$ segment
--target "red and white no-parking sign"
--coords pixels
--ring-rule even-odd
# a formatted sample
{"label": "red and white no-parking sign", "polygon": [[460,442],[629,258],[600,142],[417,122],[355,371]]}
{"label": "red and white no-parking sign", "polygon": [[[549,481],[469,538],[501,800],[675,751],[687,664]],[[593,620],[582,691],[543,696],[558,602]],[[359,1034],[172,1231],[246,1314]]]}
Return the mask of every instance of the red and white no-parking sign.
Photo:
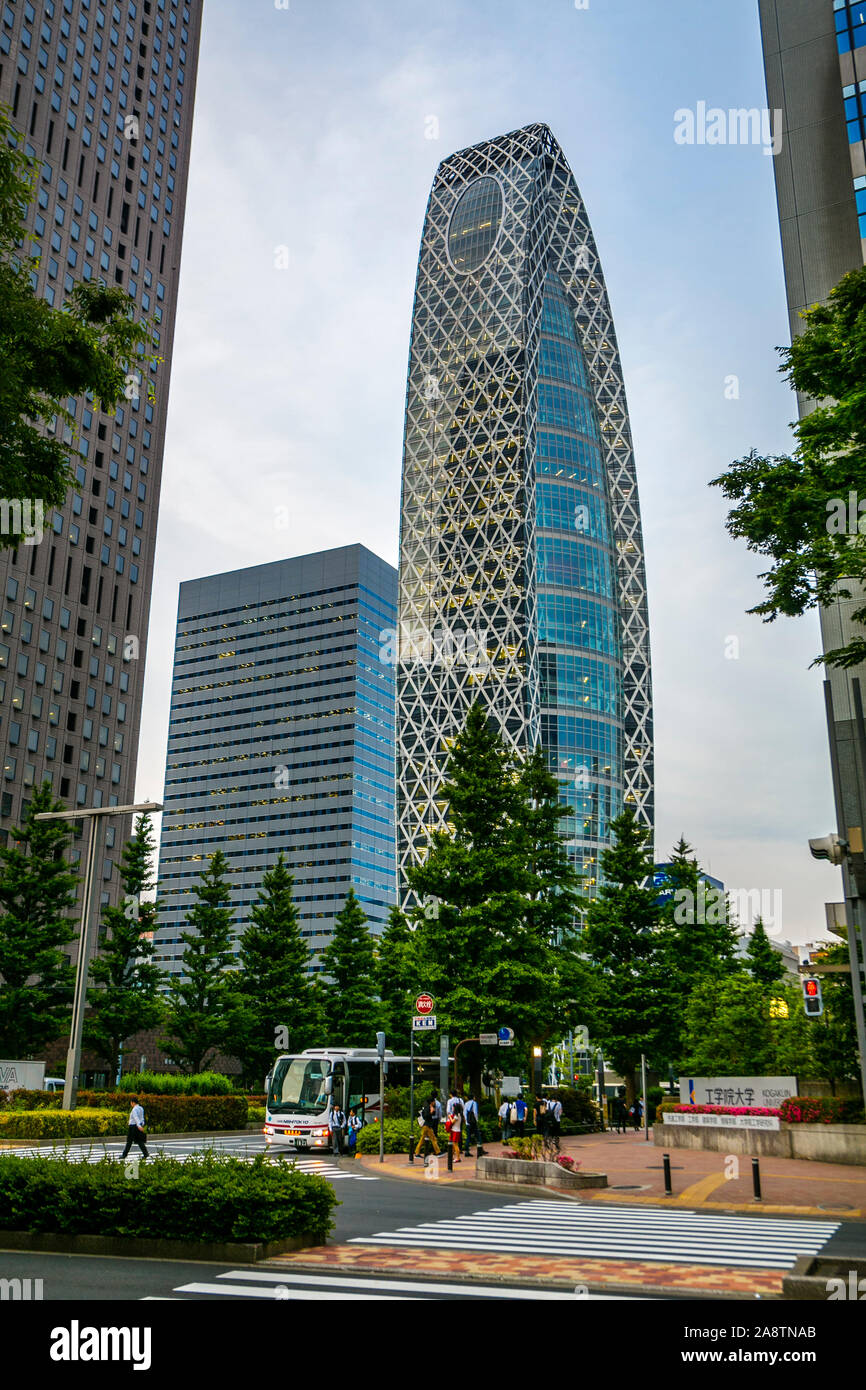
{"label": "red and white no-parking sign", "polygon": [[416,998],[415,1005],[415,1012],[419,1015],[428,1015],[432,1013],[434,1008],[434,1001],[433,997],[426,993],[422,993]]}

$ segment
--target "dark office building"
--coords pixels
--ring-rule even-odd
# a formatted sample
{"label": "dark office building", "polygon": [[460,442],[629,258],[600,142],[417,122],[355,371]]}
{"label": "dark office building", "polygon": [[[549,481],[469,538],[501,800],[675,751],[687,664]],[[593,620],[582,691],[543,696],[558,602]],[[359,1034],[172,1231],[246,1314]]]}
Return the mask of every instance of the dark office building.
{"label": "dark office building", "polygon": [[446,810],[441,793],[447,750],[475,699],[487,707],[509,744],[523,753],[541,743],[561,784],[560,801],[574,810],[561,823],[587,894],[595,893],[612,820],[628,805],[651,837],[653,826],[653,736],[648,614],[637,478],[625,389],[610,304],[586,207],[565,156],[547,126],[538,123],[450,155],[436,171],[423,228],[413,313],[403,457],[398,662],[398,856],[401,875],[424,855],[431,831],[443,828]]}
{"label": "dark office building", "polygon": [[[845,274],[863,266],[866,255],[866,4],[861,0],[760,0],[760,17],[769,108],[784,112],[782,147],[774,162],[785,277],[792,336],[803,330],[800,310],[823,302]],[[859,768],[855,678],[866,696],[866,663],[846,670],[828,666],[824,693],[831,695],[835,802],[838,830],[856,852],[866,820],[866,786]],[[863,627],[852,623],[851,613],[866,601],[850,584],[851,595],[820,609],[824,651],[840,647]],[[850,893],[854,880],[844,869],[849,923],[857,903]],[[801,416],[813,408],[814,402],[800,399]],[[864,941],[862,916],[859,934]]]}
{"label": "dark office building", "polygon": [[[0,553],[2,629],[0,636],[0,746],[3,752],[0,833],[4,838],[25,813],[34,786],[48,779],[68,807],[124,805],[133,800],[139,722],[203,0],[41,0],[3,0],[0,4],[0,94],[38,167],[35,197],[29,213],[30,253],[42,255],[34,287],[58,308],[78,281],[122,286],[140,314],[157,320],[159,339],[154,400],[133,381],[115,415],[100,414],[92,399],[69,400],[77,431],[65,435],[76,480],[61,511],[45,515],[42,541]],[[106,881],[129,825],[109,826],[102,875]]]}
{"label": "dark office building", "polygon": [[394,762],[394,668],[383,657],[383,642],[396,623],[396,571],[360,544],[185,582],[180,589],[159,871],[160,926],[155,936],[156,960],[170,974],[180,974],[183,948],[179,938],[193,899],[192,888],[216,849],[228,858],[236,932],[244,929],[264,875],[281,853],[295,878],[295,902],[314,957],[327,945],[334,919],[352,886],[375,934],[382,930],[395,897]]}

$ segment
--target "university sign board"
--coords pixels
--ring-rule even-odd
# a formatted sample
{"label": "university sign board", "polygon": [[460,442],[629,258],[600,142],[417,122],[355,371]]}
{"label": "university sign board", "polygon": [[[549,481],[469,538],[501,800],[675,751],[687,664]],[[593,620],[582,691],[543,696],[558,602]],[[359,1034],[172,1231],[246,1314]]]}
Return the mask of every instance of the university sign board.
{"label": "university sign board", "polygon": [[735,1106],[750,1108],[778,1108],[783,1101],[798,1094],[797,1078],[793,1076],[772,1077],[768,1076],[750,1077],[690,1077],[680,1077],[680,1100],[681,1104],[700,1105]]}
{"label": "university sign board", "polygon": [[737,1128],[757,1130],[779,1131],[780,1123],[778,1116],[714,1114],[702,1113],[664,1112],[664,1124],[686,1124],[692,1126],[696,1125],[706,1127]]}

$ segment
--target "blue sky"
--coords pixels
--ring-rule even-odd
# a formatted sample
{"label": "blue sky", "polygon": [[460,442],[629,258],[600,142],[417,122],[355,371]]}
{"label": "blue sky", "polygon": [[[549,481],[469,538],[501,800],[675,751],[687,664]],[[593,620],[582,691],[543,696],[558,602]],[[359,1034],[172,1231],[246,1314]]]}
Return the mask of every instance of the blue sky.
{"label": "blue sky", "polygon": [[[782,937],[809,941],[823,934],[823,901],[840,896],[838,874],[809,858],[806,840],[833,827],[820,672],[807,669],[819,646],[816,616],[766,626],[744,612],[762,597],[757,560],[724,532],[725,501],[706,482],[754,446],[771,453],[788,447],[796,402],[776,370],[788,331],[771,159],[755,145],[684,146],[674,142],[675,111],[698,106],[763,108],[766,104],[756,0],[590,0],[586,10],[567,0],[295,0],[284,11],[269,0],[206,0],[147,671],[138,793],[159,799],[162,791],[177,588],[184,579],[359,540],[396,565],[403,410],[414,275],[426,201],[437,163],[455,150],[534,121],[547,121],[564,149],[588,207],[612,303],[630,404],[646,544],[656,712],[657,858],[684,832],[707,868],[731,886],[783,893]],[[739,399],[725,398],[730,376],[739,378]]]}

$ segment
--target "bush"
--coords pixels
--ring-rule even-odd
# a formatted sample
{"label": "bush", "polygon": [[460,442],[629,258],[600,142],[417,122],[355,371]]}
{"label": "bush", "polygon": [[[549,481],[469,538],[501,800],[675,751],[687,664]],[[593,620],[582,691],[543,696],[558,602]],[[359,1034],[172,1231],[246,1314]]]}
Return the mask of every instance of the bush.
{"label": "bush", "polygon": [[25,1112],[4,1112],[0,1117],[0,1139],[45,1139],[78,1137],[115,1136],[125,1134],[128,1124],[128,1115],[126,1111],[82,1107],[74,1111],[40,1110]]}
{"label": "bush", "polygon": [[777,1113],[784,1122],[791,1123],[864,1123],[864,1107],[860,1100],[848,1098],[827,1098],[793,1097],[783,1101]]}
{"label": "bush", "polygon": [[[399,1153],[408,1154],[410,1135],[414,1134],[416,1146],[422,1132],[416,1123],[413,1127],[409,1120],[390,1120],[386,1119],[384,1123],[384,1152],[389,1153]],[[357,1149],[359,1153],[379,1154],[379,1123],[373,1123],[363,1127],[359,1132],[357,1142]],[[444,1150],[445,1137],[440,1130],[439,1147]]]}
{"label": "bush", "polygon": [[[576,1127],[568,1133],[580,1132],[580,1127],[594,1127],[598,1125],[597,1111],[589,1094],[583,1089],[568,1087],[545,1089],[545,1097],[559,1100],[563,1105],[562,1120],[567,1120]],[[563,1127],[563,1134],[567,1131]]]}
{"label": "bush", "polygon": [[234,1091],[230,1077],[207,1071],[202,1073],[188,1075],[145,1072],[128,1074],[122,1077],[118,1088],[120,1092],[127,1094],[139,1092],[164,1096],[178,1096],[193,1095],[206,1096],[231,1095]]}
{"label": "bush", "polygon": [[61,1092],[49,1092],[42,1090],[34,1090],[19,1088],[9,1094],[8,1108],[15,1110],[24,1110],[28,1111],[46,1108],[58,1109],[62,1107],[63,1096]]}
{"label": "bush", "polygon": [[161,1155],[138,1166],[135,1180],[126,1176],[126,1165],[107,1158],[95,1164],[74,1163],[64,1159],[0,1157],[0,1230],[69,1234],[93,1234],[195,1241],[274,1241],[307,1232],[323,1243],[332,1227],[331,1212],[337,1201],[332,1187],[324,1178],[299,1172],[293,1163],[267,1163],[263,1154],[250,1163],[224,1155],[201,1154],[182,1162]]}
{"label": "bush", "polygon": [[[247,1098],[241,1094],[209,1096],[189,1095],[145,1095],[143,1102],[148,1133],[175,1133],[218,1130],[239,1130],[246,1127],[248,1113]],[[119,1092],[86,1092],[79,1092],[80,1104],[91,1107],[116,1109],[126,1107],[124,1115],[124,1130],[128,1123],[130,1096]]]}
{"label": "bush", "polygon": [[266,1108],[263,1106],[248,1106],[247,1113],[247,1124],[260,1124],[264,1125],[266,1116]]}
{"label": "bush", "polygon": [[[384,1096],[386,1119],[410,1119],[409,1109],[410,1087],[390,1087],[386,1086]],[[415,1091],[416,1109],[420,1109],[421,1103],[418,1087],[416,1086]]]}
{"label": "bush", "polygon": [[543,1161],[544,1157],[543,1148],[544,1148],[542,1136],[536,1134],[526,1137],[514,1137],[508,1141],[510,1148],[508,1156],[534,1161]]}

